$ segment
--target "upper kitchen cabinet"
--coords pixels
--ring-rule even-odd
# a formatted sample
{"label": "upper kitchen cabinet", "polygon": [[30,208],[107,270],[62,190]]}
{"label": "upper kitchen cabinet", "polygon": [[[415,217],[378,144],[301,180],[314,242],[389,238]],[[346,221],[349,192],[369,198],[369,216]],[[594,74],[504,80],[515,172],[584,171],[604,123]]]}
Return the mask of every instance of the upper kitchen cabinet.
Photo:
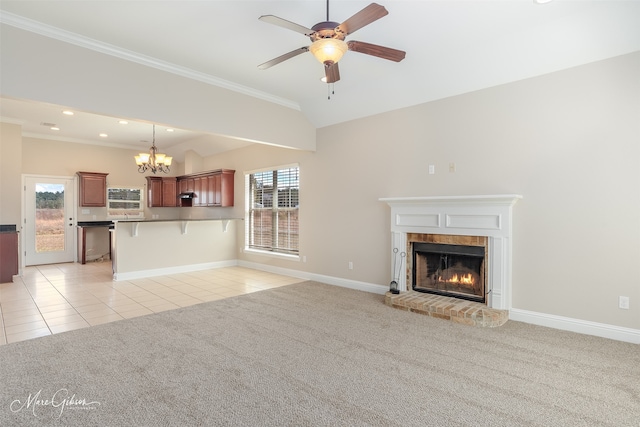
{"label": "upper kitchen cabinet", "polygon": [[107,183],[106,181],[107,173],[90,172],[77,172],[79,179],[79,204],[83,207],[106,207],[106,193]]}
{"label": "upper kitchen cabinet", "polygon": [[235,170],[222,169],[178,177],[178,185],[181,194],[194,193],[188,197],[184,197],[181,201],[181,206],[196,207],[227,207],[234,206],[234,178]]}
{"label": "upper kitchen cabinet", "polygon": [[178,190],[176,177],[146,177],[147,181],[147,207],[177,207],[177,200]]}
{"label": "upper kitchen cabinet", "polygon": [[214,176],[214,199],[212,205],[224,207],[234,206],[234,178],[235,170],[228,170],[224,169],[220,171],[220,173]]}

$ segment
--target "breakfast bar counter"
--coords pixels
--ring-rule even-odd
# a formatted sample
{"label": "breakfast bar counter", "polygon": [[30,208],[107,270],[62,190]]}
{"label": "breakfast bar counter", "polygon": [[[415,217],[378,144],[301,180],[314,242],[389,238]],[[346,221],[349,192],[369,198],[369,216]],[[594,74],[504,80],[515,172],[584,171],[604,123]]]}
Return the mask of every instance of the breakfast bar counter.
{"label": "breakfast bar counter", "polygon": [[114,280],[118,281],[193,271],[235,265],[237,257],[236,224],[239,218],[222,218],[218,219],[191,219],[132,221],[114,221],[111,240]]}

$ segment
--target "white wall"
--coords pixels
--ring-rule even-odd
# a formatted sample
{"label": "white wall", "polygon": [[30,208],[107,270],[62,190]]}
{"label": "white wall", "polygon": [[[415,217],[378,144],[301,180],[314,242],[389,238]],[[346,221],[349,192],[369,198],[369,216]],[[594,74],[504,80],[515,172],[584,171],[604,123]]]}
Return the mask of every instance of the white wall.
{"label": "white wall", "polygon": [[7,25],[0,25],[0,38],[2,45],[2,72],[0,76],[3,96],[45,102],[103,115],[161,123],[178,128],[189,129],[220,135],[311,150],[315,149],[315,129],[300,111],[199,81],[135,63]]}
{"label": "white wall", "polygon": [[[247,254],[238,255],[244,260],[381,285],[389,284],[389,210],[379,197],[515,193],[525,196],[514,208],[513,308],[640,330],[640,281],[637,271],[640,255],[640,52],[543,76],[329,127],[318,130],[317,152],[311,153],[255,146],[205,160],[206,165],[236,168],[238,174],[256,168],[299,162],[301,169],[301,254],[307,256],[307,263],[284,261]],[[618,308],[618,295],[630,296],[632,308],[624,310]],[[436,174],[428,175],[427,164],[435,164]],[[456,173],[448,172],[450,162],[456,163]],[[354,270],[347,270],[348,261],[354,262]]]}
{"label": "white wall", "polygon": [[19,176],[20,176],[22,156],[22,145],[21,128],[18,124],[0,123],[0,224],[5,225],[17,225],[19,229],[21,215],[20,202],[21,189]]}

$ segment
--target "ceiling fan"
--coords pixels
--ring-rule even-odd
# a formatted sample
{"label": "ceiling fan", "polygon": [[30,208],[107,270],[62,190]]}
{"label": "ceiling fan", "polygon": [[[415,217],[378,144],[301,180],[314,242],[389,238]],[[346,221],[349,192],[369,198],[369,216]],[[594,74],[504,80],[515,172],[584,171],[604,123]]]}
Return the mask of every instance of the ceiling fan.
{"label": "ceiling fan", "polygon": [[311,51],[320,62],[324,64],[326,83],[334,83],[340,80],[338,62],[347,50],[362,53],[393,61],[399,62],[405,58],[406,53],[400,50],[358,41],[344,41],[346,36],[367,25],[389,14],[385,7],[378,4],[372,3],[340,24],[329,20],[329,0],[327,0],[327,20],[316,24],[310,28],[291,22],[273,15],[262,15],[259,20],[301,33],[310,38],[312,42],[311,46],[302,47],[275,58],[258,66],[259,69],[266,69],[305,52]]}

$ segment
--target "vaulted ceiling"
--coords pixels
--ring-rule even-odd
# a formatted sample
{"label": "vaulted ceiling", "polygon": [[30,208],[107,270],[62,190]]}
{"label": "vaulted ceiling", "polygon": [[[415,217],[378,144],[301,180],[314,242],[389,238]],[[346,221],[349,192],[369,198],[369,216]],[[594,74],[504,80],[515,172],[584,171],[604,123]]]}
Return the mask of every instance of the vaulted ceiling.
{"label": "vaulted ceiling", "polygon": [[[266,70],[258,70],[258,65],[285,53],[310,45],[310,40],[302,34],[258,20],[261,15],[275,15],[308,28],[327,19],[326,2],[313,0],[289,1],[64,1],[60,0],[30,1],[1,0],[0,5],[0,23],[19,28],[153,67],[160,67],[188,78],[196,76],[210,83],[301,111],[310,123],[317,128],[539,75],[635,51],[640,50],[640,1],[584,1],[556,0],[542,5],[530,0],[409,1],[381,0],[389,14],[349,35],[346,40],[363,41],[406,51],[406,58],[398,63],[355,52],[347,52],[340,62],[341,80],[331,86],[321,82],[324,68],[310,53],[304,53]],[[61,108],[3,97],[0,114],[3,119],[19,121],[27,135],[51,137],[49,129],[42,126]],[[171,145],[183,148],[196,147],[205,155],[244,144],[216,138],[217,149],[207,142],[208,134],[179,128],[172,136],[161,134]],[[100,143],[95,130],[101,120],[104,126],[117,126],[112,118],[80,111],[72,129],[66,129],[65,139]],[[329,20],[341,22],[367,6],[370,1],[330,1]],[[131,141],[150,140],[149,123],[134,123],[127,137],[111,143],[131,146]]]}

